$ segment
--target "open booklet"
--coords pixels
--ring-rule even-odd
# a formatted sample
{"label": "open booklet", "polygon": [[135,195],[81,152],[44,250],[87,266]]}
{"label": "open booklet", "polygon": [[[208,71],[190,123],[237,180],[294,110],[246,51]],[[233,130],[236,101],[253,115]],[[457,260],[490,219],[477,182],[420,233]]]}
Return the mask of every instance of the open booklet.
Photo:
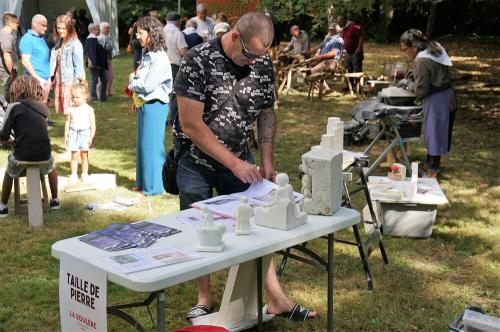
{"label": "open booklet", "polygon": [[[249,188],[245,191],[228,195],[223,195],[202,201],[197,202],[190,205],[194,208],[201,209],[206,205],[210,211],[215,214],[234,219],[235,208],[240,204],[240,200],[242,196],[248,196],[248,204],[253,208],[260,206],[270,205],[274,200],[275,192],[279,185],[264,179],[263,181],[251,184]],[[293,192],[293,196],[296,203],[300,201],[305,197],[301,193]]]}

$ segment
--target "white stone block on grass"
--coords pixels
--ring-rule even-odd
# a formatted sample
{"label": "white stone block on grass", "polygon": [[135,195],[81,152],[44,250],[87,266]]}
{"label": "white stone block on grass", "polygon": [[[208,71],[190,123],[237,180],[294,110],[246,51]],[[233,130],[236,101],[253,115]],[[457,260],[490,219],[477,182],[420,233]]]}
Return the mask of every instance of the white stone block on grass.
{"label": "white stone block on grass", "polygon": [[95,184],[96,188],[96,189],[100,190],[111,189],[116,189],[116,175],[114,174],[101,173],[97,173],[95,174],[91,174],[90,173],[88,182]]}

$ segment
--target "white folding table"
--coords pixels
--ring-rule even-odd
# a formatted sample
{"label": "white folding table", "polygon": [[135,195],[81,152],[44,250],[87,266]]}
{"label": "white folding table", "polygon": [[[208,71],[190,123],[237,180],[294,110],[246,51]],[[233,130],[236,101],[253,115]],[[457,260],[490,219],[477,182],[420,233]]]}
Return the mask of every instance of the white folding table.
{"label": "white folding table", "polygon": [[[289,231],[284,231],[263,227],[255,226],[251,235],[239,236],[233,233],[224,234],[225,247],[223,252],[201,252],[203,258],[138,272],[126,274],[109,265],[101,258],[109,253],[82,242],[76,237],[59,241],[52,245],[52,256],[59,258],[64,253],[86,262],[106,272],[108,281],[138,292],[157,292],[157,331],[165,331],[165,298],[164,289],[223,269],[231,267],[221,305],[220,311],[209,318],[210,324],[226,327],[232,330],[239,330],[257,324],[259,329],[263,331],[262,292],[262,281],[265,277],[274,252],[324,236],[328,236],[328,245],[327,294],[328,312],[327,327],[328,331],[333,331],[333,252],[334,232],[350,227],[361,220],[358,211],[342,208],[332,216],[309,216],[307,223]],[[177,244],[194,250],[197,243],[196,233],[193,226],[180,223],[177,218],[178,213],[148,219],[148,221],[180,229],[181,233],[159,239],[157,244]],[[133,252],[134,248],[119,252],[122,253]],[[248,284],[249,280],[254,282]]]}

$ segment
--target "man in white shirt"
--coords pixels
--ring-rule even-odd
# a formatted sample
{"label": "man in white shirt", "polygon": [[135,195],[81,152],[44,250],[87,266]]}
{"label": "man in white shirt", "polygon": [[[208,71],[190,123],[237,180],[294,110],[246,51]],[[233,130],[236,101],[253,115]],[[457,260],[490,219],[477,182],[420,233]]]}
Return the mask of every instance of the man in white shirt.
{"label": "man in white shirt", "polygon": [[[180,31],[179,26],[180,15],[176,12],[169,12],[166,17],[167,23],[163,29],[167,49],[167,53],[170,63],[172,71],[172,77],[174,82],[182,60],[188,49],[188,46],[185,39],[184,34]],[[177,101],[173,92],[170,97],[170,109],[168,121],[171,124],[177,113]]]}
{"label": "man in white shirt", "polygon": [[192,18],[197,24],[197,33],[206,41],[214,37],[213,30],[215,24],[212,18],[207,16],[207,9],[206,5],[201,3],[196,8],[196,16]]}

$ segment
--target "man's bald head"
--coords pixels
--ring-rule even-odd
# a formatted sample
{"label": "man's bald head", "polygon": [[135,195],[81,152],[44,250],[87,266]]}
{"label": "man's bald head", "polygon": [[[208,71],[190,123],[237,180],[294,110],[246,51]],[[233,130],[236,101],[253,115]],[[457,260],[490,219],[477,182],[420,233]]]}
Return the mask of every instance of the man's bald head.
{"label": "man's bald head", "polygon": [[47,24],[47,20],[45,16],[41,14],[37,14],[35,15],[34,15],[31,22],[32,24],[32,26],[38,23],[43,24]]}
{"label": "man's bald head", "polygon": [[270,18],[263,13],[257,12],[251,12],[244,15],[237,21],[236,26],[240,33],[242,37],[243,41],[248,42],[253,36],[261,41],[263,47],[269,48],[274,38],[274,29],[273,24]]}
{"label": "man's bald head", "polygon": [[36,14],[32,19],[32,31],[36,33],[36,34],[40,36],[44,35],[47,30],[47,21],[46,17],[40,14]]}
{"label": "man's bald head", "polygon": [[290,32],[292,36],[297,37],[299,37],[301,33],[300,29],[298,25],[292,25],[291,29],[290,27]]}

